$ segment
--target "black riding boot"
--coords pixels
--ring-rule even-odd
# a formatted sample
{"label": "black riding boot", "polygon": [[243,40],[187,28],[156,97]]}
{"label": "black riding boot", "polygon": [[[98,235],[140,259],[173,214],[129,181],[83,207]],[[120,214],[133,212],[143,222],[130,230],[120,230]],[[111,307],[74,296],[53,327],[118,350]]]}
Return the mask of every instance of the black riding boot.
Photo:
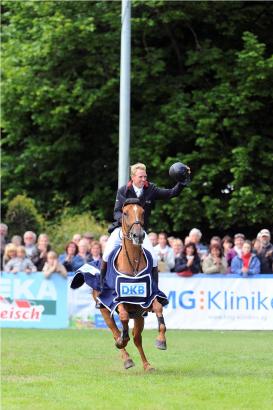
{"label": "black riding boot", "polygon": [[157,267],[153,267],[152,272],[152,277],[157,285],[158,285],[158,279],[159,281],[158,274],[158,267],[156,266]]}
{"label": "black riding boot", "polygon": [[[106,262],[102,260],[100,271],[100,286],[102,292],[105,277],[107,269],[107,262]],[[102,308],[103,306],[97,299],[95,307],[98,309]]]}

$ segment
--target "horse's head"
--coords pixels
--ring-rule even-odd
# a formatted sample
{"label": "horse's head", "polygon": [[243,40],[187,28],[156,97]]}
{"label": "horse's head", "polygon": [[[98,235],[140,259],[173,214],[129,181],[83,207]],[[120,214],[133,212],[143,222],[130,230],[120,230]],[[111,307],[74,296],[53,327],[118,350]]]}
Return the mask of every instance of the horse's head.
{"label": "horse's head", "polygon": [[127,199],[124,204],[122,211],[122,232],[124,237],[132,241],[134,245],[141,245],[143,242],[145,234],[143,227],[144,221],[144,208],[140,205],[140,201],[136,198]]}

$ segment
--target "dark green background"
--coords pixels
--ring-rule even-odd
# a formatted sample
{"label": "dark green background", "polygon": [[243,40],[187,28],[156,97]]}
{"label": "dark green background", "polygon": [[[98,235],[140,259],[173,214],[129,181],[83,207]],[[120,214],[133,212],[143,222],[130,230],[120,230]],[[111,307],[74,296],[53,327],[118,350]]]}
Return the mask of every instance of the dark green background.
{"label": "dark green background", "polygon": [[[192,183],[181,196],[167,203],[158,203],[152,217],[151,228],[170,232],[185,233],[195,225],[206,234],[241,231],[254,236],[261,227],[272,227],[272,199],[273,117],[272,100],[273,78],[272,37],[273,4],[269,2],[202,2],[132,1],[131,163],[138,161],[146,163],[150,180],[165,188],[172,185],[168,172],[169,165],[178,160],[189,164],[192,170]],[[23,193],[34,199],[39,210],[51,221],[63,207],[72,207],[77,213],[89,210],[100,220],[111,220],[117,181],[118,157],[119,74],[120,48],[120,2],[22,2],[3,2],[2,29],[2,185],[4,214],[8,203],[15,195]]]}

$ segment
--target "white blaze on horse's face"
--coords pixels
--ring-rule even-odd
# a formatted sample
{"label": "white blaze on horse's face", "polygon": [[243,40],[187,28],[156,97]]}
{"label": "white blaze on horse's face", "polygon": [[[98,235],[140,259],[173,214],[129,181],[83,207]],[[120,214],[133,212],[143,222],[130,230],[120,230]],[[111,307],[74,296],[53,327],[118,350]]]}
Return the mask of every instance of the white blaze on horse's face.
{"label": "white blaze on horse's face", "polygon": [[137,210],[138,212],[138,208],[136,205],[133,207],[134,213],[135,211],[135,216],[136,220],[140,219],[138,218],[138,214]]}

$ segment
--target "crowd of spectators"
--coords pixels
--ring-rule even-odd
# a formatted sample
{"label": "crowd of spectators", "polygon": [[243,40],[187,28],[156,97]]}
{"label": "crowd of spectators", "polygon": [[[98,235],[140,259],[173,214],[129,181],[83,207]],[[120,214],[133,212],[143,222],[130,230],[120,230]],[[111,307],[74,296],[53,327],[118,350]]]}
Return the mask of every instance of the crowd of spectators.
{"label": "crowd of spectators", "polygon": [[[227,235],[222,238],[214,235],[206,245],[201,242],[202,234],[199,229],[193,228],[185,238],[168,237],[167,232],[150,232],[148,235],[158,258],[158,266],[159,272],[173,272],[181,276],[191,276],[197,273],[212,274],[237,274],[245,276],[256,274],[273,274],[273,246],[271,242],[271,235],[269,229],[262,229],[252,241],[248,240],[243,233],[237,233],[232,237]],[[8,241],[8,226],[0,223],[1,247],[1,270],[10,273],[24,272],[29,273],[38,271],[43,272],[46,278],[50,277],[52,273],[58,273],[66,278],[68,272],[74,272],[86,263],[91,262],[99,268],[101,263],[103,252],[108,239],[108,235],[103,235],[96,241],[94,235],[89,232],[83,234],[75,233],[65,247],[64,252],[59,255],[52,248],[48,235],[42,232],[37,238],[36,232],[26,231],[23,236],[15,235]]]}
{"label": "crowd of spectators", "polygon": [[252,241],[248,240],[243,233],[237,233],[232,237],[227,235],[222,238],[218,236],[213,236],[210,240],[208,245],[201,243],[202,234],[199,229],[193,228],[183,240],[180,238],[168,237],[165,232],[158,233],[152,232],[148,234],[156,252],[158,257],[158,264],[159,272],[175,272],[181,276],[191,276],[196,273],[213,274],[238,274],[243,276],[247,276],[255,274],[273,274],[273,246],[271,242],[271,235],[269,229],[262,229]]}

